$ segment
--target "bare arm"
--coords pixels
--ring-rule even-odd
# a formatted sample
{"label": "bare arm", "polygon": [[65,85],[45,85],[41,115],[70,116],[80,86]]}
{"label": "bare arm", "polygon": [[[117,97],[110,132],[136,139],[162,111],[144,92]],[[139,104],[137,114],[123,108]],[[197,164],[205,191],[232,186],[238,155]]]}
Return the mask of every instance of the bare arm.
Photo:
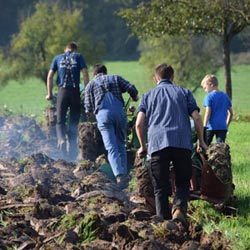
{"label": "bare arm", "polygon": [[53,80],[54,72],[51,70],[50,70],[47,77],[47,94],[46,98],[47,100],[51,100],[53,97],[53,91],[52,93],[53,85]]}
{"label": "bare arm", "polygon": [[86,87],[89,81],[89,76],[87,68],[83,68],[82,71],[84,83],[85,88]]}
{"label": "bare arm", "polygon": [[227,125],[228,127],[231,122],[233,117],[233,112],[231,107],[229,110],[228,108],[227,122],[226,120]]}
{"label": "bare arm", "polygon": [[211,107],[206,107],[204,118],[203,122],[203,126],[206,127],[207,127],[207,124],[210,118],[211,114]]}
{"label": "bare arm", "polygon": [[201,150],[201,148],[206,149],[207,149],[207,146],[204,140],[203,133],[203,128],[202,119],[198,111],[196,109],[194,112],[193,110],[192,117],[194,121],[195,128],[198,138],[199,142],[198,143],[198,150]]}
{"label": "bare arm", "polygon": [[137,116],[136,124],[135,126],[136,132],[140,145],[141,146],[137,152],[138,156],[139,155],[142,153],[147,152],[147,150],[145,138],[145,114],[143,112],[139,112]]}

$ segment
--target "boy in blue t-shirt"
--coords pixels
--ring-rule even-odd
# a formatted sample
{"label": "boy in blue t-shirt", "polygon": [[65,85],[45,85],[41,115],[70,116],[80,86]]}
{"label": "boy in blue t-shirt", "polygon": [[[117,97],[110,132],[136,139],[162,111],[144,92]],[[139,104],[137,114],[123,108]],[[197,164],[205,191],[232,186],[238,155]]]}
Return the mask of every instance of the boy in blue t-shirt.
{"label": "boy in blue t-shirt", "polygon": [[225,93],[218,90],[218,81],[215,75],[209,74],[202,79],[201,85],[207,94],[204,99],[203,106],[206,107],[203,124],[206,129],[206,141],[207,145],[210,145],[213,139],[214,135],[216,136],[216,143],[225,142],[228,127],[231,121],[233,116],[231,100]]}

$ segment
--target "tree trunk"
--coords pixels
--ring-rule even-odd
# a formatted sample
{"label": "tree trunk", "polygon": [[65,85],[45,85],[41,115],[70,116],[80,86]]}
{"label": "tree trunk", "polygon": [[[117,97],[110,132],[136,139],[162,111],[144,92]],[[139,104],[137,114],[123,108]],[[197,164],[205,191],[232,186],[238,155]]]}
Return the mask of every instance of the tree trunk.
{"label": "tree trunk", "polygon": [[230,53],[230,47],[231,39],[227,36],[225,34],[223,44],[223,55],[224,71],[224,75],[225,91],[231,100],[232,100],[232,88],[231,71]]}

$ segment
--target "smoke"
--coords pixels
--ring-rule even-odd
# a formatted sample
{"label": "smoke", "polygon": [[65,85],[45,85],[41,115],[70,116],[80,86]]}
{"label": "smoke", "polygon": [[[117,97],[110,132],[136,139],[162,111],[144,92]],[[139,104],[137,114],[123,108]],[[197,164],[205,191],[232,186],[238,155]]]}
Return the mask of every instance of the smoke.
{"label": "smoke", "polygon": [[0,116],[0,160],[2,160],[13,157],[17,159],[34,154],[41,153],[45,154],[53,159],[59,159],[61,156],[56,146],[56,139],[48,135],[48,131],[42,129],[42,127],[37,124],[34,118],[30,118],[25,116]]}

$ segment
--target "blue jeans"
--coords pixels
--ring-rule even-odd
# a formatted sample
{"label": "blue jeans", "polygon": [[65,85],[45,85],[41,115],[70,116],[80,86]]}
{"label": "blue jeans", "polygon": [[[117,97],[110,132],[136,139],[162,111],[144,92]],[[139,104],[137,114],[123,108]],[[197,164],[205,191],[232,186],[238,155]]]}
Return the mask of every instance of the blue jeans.
{"label": "blue jeans", "polygon": [[191,151],[186,149],[168,147],[153,153],[151,157],[151,164],[149,170],[154,190],[156,209],[156,214],[163,217],[165,219],[169,219],[170,216],[169,213],[168,199],[172,192],[170,180],[170,173],[169,169],[172,162],[175,174],[175,193],[172,210],[181,209],[185,214],[187,211],[187,205],[189,198],[189,191],[190,181],[192,170]]}
{"label": "blue jeans", "polygon": [[105,147],[108,152],[108,159],[112,169],[114,176],[123,175],[127,175],[127,156],[125,144],[126,136],[127,122],[127,118],[124,110],[119,106],[115,105],[109,109],[103,109],[99,110],[97,116],[96,114],[97,124],[98,128],[102,136],[103,141]]}

